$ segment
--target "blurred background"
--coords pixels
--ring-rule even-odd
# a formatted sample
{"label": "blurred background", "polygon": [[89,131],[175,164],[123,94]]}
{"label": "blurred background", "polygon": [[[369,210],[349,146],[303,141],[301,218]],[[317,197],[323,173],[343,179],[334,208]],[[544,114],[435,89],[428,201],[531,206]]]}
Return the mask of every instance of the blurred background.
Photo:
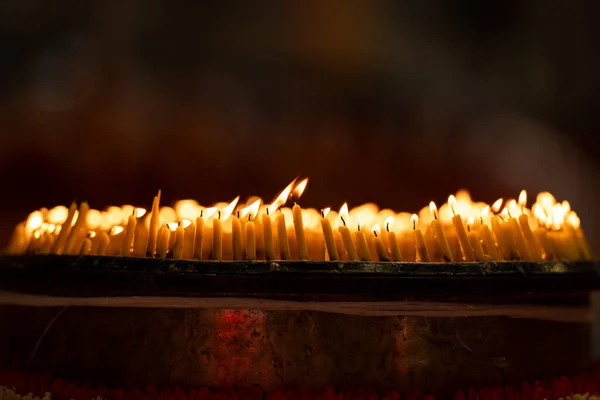
{"label": "blurred background", "polygon": [[572,203],[594,248],[600,251],[599,172],[600,149],[595,139],[599,131],[600,69],[600,3],[593,0],[570,2],[540,0],[442,1],[305,0],[301,1],[184,1],[150,0],[82,1],[0,0],[0,169],[3,181],[0,214],[0,240],[5,244],[14,225],[34,209],[86,199],[95,208],[126,203],[149,207],[156,190],[162,188],[165,202],[194,197],[202,204],[229,200],[237,195],[258,195],[269,200],[299,173],[311,178],[302,202],[309,207],[337,206],[348,200],[352,206],[369,201],[398,210],[417,211],[431,199],[442,202],[459,188],[468,188],[475,199],[491,202],[499,197],[516,197],[523,187],[532,195],[545,189]]}

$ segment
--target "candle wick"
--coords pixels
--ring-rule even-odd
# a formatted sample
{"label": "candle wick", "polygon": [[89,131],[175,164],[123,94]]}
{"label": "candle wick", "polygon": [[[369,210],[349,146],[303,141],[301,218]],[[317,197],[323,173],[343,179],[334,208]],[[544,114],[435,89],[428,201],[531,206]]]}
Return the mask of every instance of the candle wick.
{"label": "candle wick", "polygon": [[480,216],[480,220],[481,224],[485,223],[483,222],[483,218],[484,217]]}
{"label": "candle wick", "polygon": [[413,222],[413,230],[416,230],[416,222]]}
{"label": "candle wick", "polygon": [[252,216],[250,212],[248,216],[248,221],[251,221],[251,218]]}
{"label": "candle wick", "polygon": [[340,216],[340,218],[344,226],[346,226],[346,223],[343,217],[344,216]]}
{"label": "candle wick", "polygon": [[241,217],[240,216],[240,210],[238,210],[237,213],[237,218]]}
{"label": "candle wick", "polygon": [[132,212],[132,215],[136,216],[135,215],[135,207]]}
{"label": "candle wick", "polygon": [[438,218],[437,217],[437,213],[434,209],[433,213],[434,219],[437,220]]}
{"label": "candle wick", "polygon": [[359,223],[358,225],[358,231],[362,230],[361,229],[361,227]]}
{"label": "candle wick", "polygon": [[471,230],[470,224],[467,224],[467,229],[469,233]]}
{"label": "candle wick", "polygon": [[203,218],[203,210],[201,210],[200,213],[200,217]]}
{"label": "candle wick", "polygon": [[377,233],[378,232],[374,231],[373,232],[376,238],[377,237],[378,237]]}
{"label": "candle wick", "polygon": [[389,221],[386,225],[386,231],[390,232],[389,231]]}
{"label": "candle wick", "polygon": [[178,227],[180,227],[182,223],[181,219],[179,222],[178,220]]}
{"label": "candle wick", "polygon": [[507,207],[507,212],[510,218],[512,218],[512,216],[510,211]]}
{"label": "candle wick", "polygon": [[269,210],[270,206],[267,206],[266,209],[266,215],[269,216]]}
{"label": "candle wick", "polygon": [[454,216],[455,215],[456,215],[454,207],[451,205],[450,206],[451,210]]}
{"label": "candle wick", "polygon": [[321,213],[322,218],[325,218],[324,211],[322,208]]}
{"label": "candle wick", "polygon": [[221,212],[219,209],[218,214],[218,218],[220,221],[221,216]]}

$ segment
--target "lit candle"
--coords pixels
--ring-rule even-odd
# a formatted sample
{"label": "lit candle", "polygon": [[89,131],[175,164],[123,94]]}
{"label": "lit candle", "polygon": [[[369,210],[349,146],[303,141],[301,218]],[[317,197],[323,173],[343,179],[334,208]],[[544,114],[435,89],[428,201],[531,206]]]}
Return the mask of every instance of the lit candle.
{"label": "lit candle", "polygon": [[321,226],[324,238],[328,256],[330,261],[337,261],[339,258],[338,253],[335,242],[332,228],[331,223],[327,217],[328,213],[330,212],[330,208],[326,208],[321,211]]}
{"label": "lit candle", "polygon": [[137,208],[132,211],[132,214],[128,218],[127,225],[125,229],[125,238],[120,252],[121,256],[129,256],[134,240],[134,235],[136,230],[137,222],[137,218],[141,217],[145,214],[146,210],[142,208]]}
{"label": "lit candle", "polygon": [[518,203],[521,208],[521,214],[519,217],[519,223],[524,236],[525,241],[531,258],[535,261],[542,261],[542,255],[537,242],[533,233],[530,227],[528,217],[525,213],[525,209],[527,201],[527,194],[525,190],[522,190],[520,194],[518,199]]}
{"label": "lit candle", "polygon": [[338,256],[341,261],[347,261],[348,259],[347,253],[346,253],[343,239],[341,234],[338,229],[333,232],[336,248],[338,252]]}
{"label": "lit candle", "polygon": [[89,255],[91,251],[91,247],[92,243],[90,239],[89,238],[85,238],[82,243],[81,248],[79,251],[79,255]]}
{"label": "lit candle", "polygon": [[173,248],[173,259],[183,259],[185,240],[185,229],[191,224],[191,220],[182,220],[176,224],[175,233],[175,240]]}
{"label": "lit candle", "polygon": [[434,218],[431,223],[431,227],[434,233],[444,261],[449,262],[453,262],[453,257],[448,243],[446,239],[444,231],[442,225],[438,219],[437,214],[437,206],[432,200],[429,205],[430,212],[431,212]]}
{"label": "lit candle", "polygon": [[515,200],[512,200],[508,202],[507,209],[508,217],[508,223],[518,251],[520,256],[520,260],[528,261],[533,260],[524,237],[521,229],[514,215],[515,215],[519,212],[517,204]]}
{"label": "lit candle", "polygon": [[362,261],[370,261],[371,257],[370,253],[364,232],[361,230],[361,226],[359,221],[357,232],[356,231],[355,236],[358,258]]}
{"label": "lit candle", "polygon": [[[247,222],[244,225],[244,239],[245,244],[244,249],[246,252],[246,260],[256,260],[256,224],[254,220],[258,214],[259,209],[262,200],[258,199],[248,206],[242,209],[239,214],[241,218],[248,218]],[[251,237],[248,237],[248,234],[251,234]]]}
{"label": "lit candle", "polygon": [[418,221],[418,216],[415,214],[411,214],[410,221],[413,227],[413,235],[415,247],[419,256],[421,262],[430,262],[431,260],[429,253],[427,249],[423,235],[421,230],[416,228]]}
{"label": "lit candle", "polygon": [[105,232],[101,232],[103,233],[100,236],[99,244],[98,246],[97,255],[103,256],[107,254],[107,250],[110,243],[110,239],[109,235]]}
{"label": "lit candle", "polygon": [[462,219],[459,213],[458,215],[455,210],[456,206],[456,199],[454,195],[450,195],[448,199],[448,203],[451,209],[453,215],[452,220],[453,225],[454,225],[458,240],[460,244],[465,261],[470,262],[476,261],[474,252],[469,242],[466,231],[464,227]]}
{"label": "lit candle", "polygon": [[350,231],[346,225],[346,221],[348,221],[348,208],[346,203],[344,203],[339,212],[339,216],[343,224],[337,229],[341,235],[348,258],[351,261],[358,261],[358,256],[351,237]]}
{"label": "lit candle", "polygon": [[[188,214],[192,219],[185,219],[190,222],[184,229],[184,235],[182,259],[186,259],[190,260],[194,258],[195,236],[196,234],[195,219],[193,219],[193,215]],[[195,208],[193,212],[196,212]]]}
{"label": "lit candle", "polygon": [[579,218],[575,212],[571,211],[567,217],[567,223],[565,224],[568,228],[574,235],[581,257],[585,260],[592,260],[593,257],[591,251],[589,244],[581,227],[581,223]]}
{"label": "lit candle", "polygon": [[233,260],[238,261],[243,260],[242,247],[242,226],[240,220],[240,212],[239,209],[237,215],[232,215],[232,242]]}
{"label": "lit candle", "polygon": [[486,205],[481,212],[480,218],[481,224],[479,230],[479,234],[481,239],[483,243],[483,247],[485,254],[489,255],[492,260],[503,260],[503,258],[496,246],[487,223],[485,222],[488,218],[490,207]]}
{"label": "lit candle", "polygon": [[77,212],[77,205],[73,202],[68,210],[68,214],[66,219],[62,225],[58,236],[53,245],[51,251],[52,254],[62,254],[64,249],[67,238],[71,229],[72,222],[76,212]]}
{"label": "lit candle", "polygon": [[156,250],[158,237],[158,233],[160,222],[160,215],[159,210],[161,194],[161,190],[159,190],[157,195],[154,197],[152,207],[148,237],[148,241],[146,251],[147,257],[154,257]]}
{"label": "lit candle", "polygon": [[76,245],[79,241],[81,236],[84,235],[83,230],[85,226],[86,222],[87,213],[89,209],[87,202],[82,202],[80,205],[78,214],[77,219],[74,225],[70,230],[66,240],[63,254],[72,255],[77,254],[77,250]]}
{"label": "lit candle", "polygon": [[520,260],[520,256],[516,241],[515,235],[509,222],[510,216],[507,206],[502,211],[501,216],[503,221],[500,225],[508,254],[507,260]]}
{"label": "lit candle", "polygon": [[484,261],[486,258],[478,235],[476,231],[471,231],[471,227],[474,223],[474,217],[469,217],[467,224],[468,235],[469,242],[473,250],[475,257],[477,261]]}
{"label": "lit candle", "polygon": [[112,227],[110,231],[110,241],[109,246],[107,249],[107,255],[116,255],[120,253],[124,237],[124,227],[119,225]]}
{"label": "lit candle", "polygon": [[293,217],[294,229],[296,237],[297,247],[300,260],[308,260],[307,246],[305,236],[303,220],[302,215],[302,211],[301,207],[297,203],[297,201],[302,194],[306,187],[308,182],[308,177],[299,183],[295,186],[292,193],[294,201],[294,205],[292,209]]}
{"label": "lit candle", "polygon": [[491,226],[503,259],[505,260],[509,260],[510,256],[505,239],[501,221],[499,216],[497,215],[501,208],[503,202],[503,198],[500,198],[494,202],[491,207],[493,214],[491,218]]}
{"label": "lit candle", "polygon": [[266,213],[261,216],[262,220],[263,234],[265,245],[265,257],[267,261],[273,261],[275,258],[274,246],[272,228],[272,222],[270,217],[269,212],[271,206],[266,206]]}
{"label": "lit candle", "polygon": [[222,234],[222,221],[225,221],[232,213],[236,205],[239,200],[239,195],[229,204],[221,210],[217,211],[217,218],[213,219],[213,260],[222,260]]}
{"label": "lit candle", "polygon": [[21,221],[15,228],[12,236],[8,246],[5,252],[9,255],[16,255],[25,252],[26,240],[26,228],[25,230],[26,223]]}
{"label": "lit candle", "polygon": [[[146,226],[146,222],[141,222],[143,223],[138,223],[135,232],[134,237],[133,250],[131,255],[135,257],[145,257],[146,253],[147,244],[148,238],[148,227]],[[94,241],[92,241],[92,253],[94,246]]]}
{"label": "lit candle", "polygon": [[393,216],[388,216],[384,222],[387,234],[389,247],[390,247],[392,261],[402,261],[402,254],[399,247],[395,232],[389,228],[393,225],[394,220]]}
{"label": "lit candle", "polygon": [[373,228],[374,237],[372,238],[376,251],[379,261],[390,261],[388,256],[383,242],[381,237],[381,229],[379,225],[375,224]]}
{"label": "lit candle", "polygon": [[211,217],[217,211],[217,207],[213,207],[201,210],[199,215],[196,220],[195,233],[194,256],[195,259],[202,260],[202,257],[204,245],[205,223],[205,218],[207,219]]}
{"label": "lit candle", "polygon": [[49,254],[53,243],[54,243],[55,237],[52,233],[48,232],[45,232],[44,235],[45,239],[44,243],[40,249],[40,254]]}
{"label": "lit candle", "polygon": [[158,233],[157,254],[159,258],[165,259],[169,250],[169,245],[171,233],[170,228],[166,225],[161,226]]}

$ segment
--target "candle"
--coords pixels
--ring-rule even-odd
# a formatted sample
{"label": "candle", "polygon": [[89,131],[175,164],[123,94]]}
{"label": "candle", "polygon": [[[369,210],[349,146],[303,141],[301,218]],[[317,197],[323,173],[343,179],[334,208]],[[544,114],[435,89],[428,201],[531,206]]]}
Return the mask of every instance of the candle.
{"label": "candle", "polygon": [[514,215],[516,215],[519,211],[517,204],[515,200],[508,201],[507,209],[508,217],[508,222],[512,236],[514,237],[515,243],[520,256],[521,261],[522,260],[528,261],[533,260],[524,237],[521,229]]}
{"label": "candle", "polygon": [[500,217],[497,215],[503,203],[503,199],[500,198],[492,204],[491,209],[494,214],[491,219],[492,230],[496,239],[497,244],[502,256],[504,260],[510,260],[510,255],[507,246],[502,227]]}
{"label": "candle", "polygon": [[77,210],[77,205],[73,202],[68,210],[68,214],[66,219],[62,225],[58,236],[53,245],[51,251],[52,254],[62,254],[64,249],[65,244],[68,236],[71,229],[71,225],[74,217]]}
{"label": "candle", "polygon": [[500,225],[502,233],[508,254],[507,260],[520,260],[520,256],[518,248],[516,243],[516,239],[509,221],[510,216],[507,207],[502,210],[501,217],[503,221]]}
{"label": "candle", "polygon": [[158,234],[157,247],[156,252],[159,258],[165,259],[169,250],[169,245],[171,233],[170,228],[166,225],[160,227]]}
{"label": "candle", "polygon": [[240,215],[238,210],[238,214],[232,216],[232,242],[233,260],[238,261],[243,260],[242,249],[242,226],[239,217]]}
{"label": "candle", "polygon": [[402,255],[398,243],[395,232],[389,228],[393,225],[394,220],[393,216],[388,216],[384,222],[387,234],[389,247],[391,252],[391,257],[392,261],[403,261]]}
{"label": "candle", "polygon": [[124,237],[124,227],[119,225],[112,227],[110,231],[110,239],[109,246],[107,249],[107,255],[115,255],[119,254],[121,249]]}
{"label": "candle", "polygon": [[76,246],[81,236],[85,235],[82,231],[85,226],[86,222],[87,213],[89,209],[87,202],[82,202],[80,205],[78,215],[75,223],[70,230],[66,240],[63,253],[68,255],[72,255],[77,254],[77,250]]}
{"label": "candle", "polygon": [[209,218],[217,211],[217,207],[212,207],[200,211],[200,215],[196,219],[195,233],[194,256],[195,259],[202,260],[202,257],[204,245],[205,223],[205,218]]}
{"label": "candle", "polygon": [[306,187],[308,182],[308,177],[299,183],[295,186],[292,193],[294,201],[294,205],[292,209],[293,217],[294,229],[296,237],[297,247],[300,260],[308,260],[307,246],[305,237],[303,220],[302,215],[302,211],[301,207],[297,203],[297,201],[302,194]]}
{"label": "candle", "polygon": [[[182,259],[186,259],[190,260],[194,258],[195,237],[196,233],[195,220],[192,215],[190,217],[191,219],[184,218],[190,223],[184,229],[184,235],[183,248]],[[194,208],[193,213],[197,212]],[[188,216],[191,214],[187,214]]]}
{"label": "candle", "polygon": [[348,256],[346,252],[343,239],[341,234],[338,229],[333,232],[336,247],[338,254],[339,260],[343,261],[347,261],[348,260]]}
{"label": "candle", "polygon": [[413,235],[415,247],[419,256],[421,262],[430,262],[431,260],[429,253],[427,249],[423,235],[421,230],[416,228],[418,221],[418,216],[415,214],[411,214],[410,221],[413,227]]}
{"label": "candle", "polygon": [[327,217],[330,211],[330,208],[326,208],[321,211],[321,226],[326,247],[328,256],[330,261],[338,261],[339,257],[337,249],[335,242],[332,228],[331,223]]}
{"label": "candle", "polygon": [[364,261],[370,261],[371,259],[370,253],[364,232],[361,230],[361,226],[359,222],[357,231],[355,234],[356,245],[357,249],[357,253],[359,260]]}
{"label": "candle", "polygon": [[89,255],[91,251],[91,247],[92,243],[90,239],[89,238],[85,238],[82,243],[81,247],[79,251],[79,255]]}
{"label": "candle", "polygon": [[344,203],[339,212],[339,217],[343,224],[337,229],[341,235],[348,258],[351,261],[358,261],[358,256],[351,237],[350,231],[346,225],[346,221],[348,221],[348,208],[346,203]]}
{"label": "candle", "polygon": [[52,233],[48,232],[45,232],[44,235],[45,240],[41,248],[40,249],[40,254],[49,254],[53,243],[54,243],[55,237]]}
{"label": "candle", "polygon": [[282,260],[290,260],[291,256],[290,255],[289,244],[287,234],[287,230],[285,221],[285,217],[279,208],[279,213],[276,218],[276,228],[279,241],[280,249],[280,256]]}
{"label": "candle", "polygon": [[223,245],[222,240],[223,232],[222,221],[225,221],[232,213],[239,200],[239,196],[234,199],[234,200],[221,210],[217,211],[217,218],[213,219],[213,260],[222,260],[223,254],[222,255]]}
{"label": "candle", "polygon": [[125,229],[124,240],[123,245],[120,252],[121,256],[129,256],[134,240],[134,235],[136,230],[137,222],[137,218],[141,217],[145,214],[146,210],[142,208],[137,208],[132,211],[132,214],[128,217],[128,221]]}
{"label": "candle", "polygon": [[100,238],[97,253],[98,255],[103,256],[107,254],[107,250],[110,243],[110,239],[109,235],[105,232],[101,232],[103,233],[100,236]]}
{"label": "candle", "polygon": [[486,205],[482,210],[480,216],[480,220],[481,224],[479,230],[479,235],[482,241],[485,254],[489,255],[492,260],[503,260],[502,256],[499,252],[496,246],[488,226],[485,222],[488,218],[490,207]]}
{"label": "candle", "polygon": [[519,224],[522,232],[530,255],[532,260],[537,261],[542,261],[542,256],[538,244],[532,231],[530,227],[528,217],[525,213],[525,209],[527,201],[527,194],[525,190],[522,190],[519,196],[518,201],[519,205],[521,208],[521,214],[519,217]]}
{"label": "candle", "polygon": [[148,257],[154,257],[156,251],[158,236],[158,232],[160,221],[160,215],[159,210],[161,194],[161,190],[159,190],[157,195],[154,197],[152,206],[150,222],[147,247],[146,249],[146,253]]}
{"label": "candle", "polygon": [[176,224],[175,231],[175,240],[173,248],[173,259],[183,259],[185,240],[185,229],[191,224],[191,220],[181,220]]}
{"label": "candle", "polygon": [[388,256],[383,242],[381,237],[381,230],[379,225],[375,224],[372,229],[373,229],[374,236],[372,240],[374,244],[379,261],[390,261]]}
{"label": "candle", "polygon": [[575,212],[570,211],[567,217],[566,225],[573,235],[574,235],[576,243],[580,253],[583,260],[592,260],[592,255],[591,250],[584,233],[581,227],[581,223],[579,218]]}
{"label": "candle", "polygon": [[476,231],[471,231],[471,227],[472,227],[474,223],[474,217],[469,217],[467,224],[468,235],[469,242],[473,250],[475,257],[477,261],[482,261],[486,260],[486,258],[478,235]]}
{"label": "candle", "polygon": [[469,242],[463,223],[461,216],[455,212],[456,204],[456,199],[454,195],[450,195],[448,201],[450,207],[453,215],[452,222],[455,228],[456,234],[466,262],[471,262],[476,261],[474,252]]}
{"label": "candle", "polygon": [[250,261],[256,261],[256,240],[255,223],[252,218],[255,218],[257,210],[253,213],[251,211],[248,215],[248,220],[245,226],[246,251],[246,259]]}
{"label": "candle", "polygon": [[429,205],[430,211],[434,218],[431,223],[431,227],[434,233],[443,259],[447,262],[453,262],[453,257],[448,243],[446,239],[444,231],[442,225],[438,219],[437,214],[437,206],[432,200]]}
{"label": "candle", "polygon": [[275,260],[275,255],[273,238],[272,227],[272,222],[270,217],[269,212],[271,206],[266,207],[266,213],[262,215],[262,220],[263,234],[265,246],[265,257],[267,261],[271,261]]}
{"label": "candle", "polygon": [[26,240],[26,228],[25,230],[26,223],[21,221],[15,228],[12,236],[8,246],[5,252],[9,255],[16,255],[25,252]]}

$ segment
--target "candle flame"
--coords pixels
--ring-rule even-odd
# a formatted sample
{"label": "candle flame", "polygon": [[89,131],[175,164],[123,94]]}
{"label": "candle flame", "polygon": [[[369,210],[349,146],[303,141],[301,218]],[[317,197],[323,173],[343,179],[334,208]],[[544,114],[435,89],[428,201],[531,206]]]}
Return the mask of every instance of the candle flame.
{"label": "candle flame", "polygon": [[519,213],[520,215],[520,209],[518,205],[517,206],[517,201],[513,199],[512,199],[508,201],[507,206],[509,214],[512,217],[516,217]]}
{"label": "candle flame", "polygon": [[448,204],[450,207],[453,215],[457,214],[456,213],[456,205],[457,201],[455,196],[454,195],[450,195],[448,198]]}
{"label": "candle flame", "polygon": [[240,198],[238,195],[234,200],[222,209],[220,212],[219,218],[224,221],[225,220],[231,215]]}
{"label": "candle flame", "polygon": [[481,214],[480,214],[482,219],[487,219],[489,215],[490,209],[490,207],[491,206],[487,205],[481,210]]}
{"label": "candle flame", "polygon": [[567,221],[573,228],[578,229],[580,228],[580,225],[581,223],[579,218],[575,212],[571,211],[568,215],[567,217]]}
{"label": "candle flame", "polygon": [[102,215],[100,211],[93,209],[92,209],[88,211],[86,218],[86,223],[89,229],[96,229],[102,222]]}
{"label": "candle flame", "polygon": [[527,194],[526,190],[522,190],[519,195],[518,200],[518,205],[523,208],[524,207],[526,206],[527,202]]}
{"label": "candle flame", "polygon": [[344,203],[341,207],[339,212],[339,216],[342,221],[343,225],[346,226],[348,222],[348,207],[347,203]]}
{"label": "candle flame", "polygon": [[321,210],[321,212],[322,218],[326,218],[328,214],[329,214],[331,209],[328,207]]}
{"label": "candle flame", "polygon": [[536,198],[536,202],[541,205],[544,209],[548,209],[552,207],[556,202],[555,198],[551,193],[547,192],[540,192]]}
{"label": "candle flame", "polygon": [[390,225],[391,227],[394,223],[394,218],[393,216],[389,216],[384,220],[384,224],[386,229],[386,231],[390,231]]}
{"label": "candle flame", "polygon": [[294,179],[273,201],[268,207],[268,214],[273,214],[278,209],[286,203],[294,186],[296,179]]}
{"label": "candle flame", "polygon": [[63,206],[57,206],[55,207],[49,211],[48,216],[48,222],[49,222],[53,224],[63,224],[65,221],[68,215],[68,211],[67,207]]}
{"label": "candle flame", "polygon": [[502,210],[501,215],[504,219],[508,219],[510,216],[508,208],[505,206]]}
{"label": "candle flame", "polygon": [[169,230],[172,232],[176,231],[179,225],[179,222],[171,222],[166,224]]}
{"label": "candle flame", "polygon": [[41,236],[41,231],[38,229],[33,232],[33,235],[35,239],[39,239]]}
{"label": "candle flame", "polygon": [[164,207],[160,207],[159,212],[159,220],[161,224],[167,223],[169,222],[173,222],[177,219],[177,215],[174,209],[170,207],[166,206]]}
{"label": "candle flame", "polygon": [[308,178],[305,178],[295,186],[292,193],[294,198],[296,200],[300,198],[306,188],[308,182]]}
{"label": "candle flame", "polygon": [[475,217],[471,216],[467,219],[467,226],[468,230],[470,230],[472,226],[473,226],[475,221],[474,222],[474,218]]}
{"label": "candle flame", "polygon": [[147,210],[143,208],[135,208],[134,212],[133,210],[133,216],[134,214],[136,218],[140,218],[144,216],[145,215]]}
{"label": "candle flame", "polygon": [[43,214],[39,211],[33,211],[29,216],[26,223],[26,231],[31,232],[32,232],[40,228],[43,222]]}
{"label": "candle flame", "polygon": [[200,215],[201,213],[202,218],[207,219],[214,215],[218,210],[218,208],[216,207],[209,207],[211,208],[206,208],[202,210],[201,209]]}
{"label": "candle flame", "polygon": [[[416,228],[416,224],[418,223],[419,219],[417,214],[412,214],[410,218],[410,222],[412,225],[414,231]],[[454,197],[453,195],[452,197]]]}
{"label": "candle flame", "polygon": [[429,209],[435,220],[436,218],[437,220],[437,207],[434,201],[431,201],[429,204]]}
{"label": "candle flame", "polygon": [[192,223],[192,221],[188,219],[184,219],[179,222],[180,226],[185,229],[185,228],[189,227]]}
{"label": "candle flame", "polygon": [[120,226],[113,226],[110,231],[110,235],[117,235],[123,232],[124,231],[124,227]]}
{"label": "candle flame", "polygon": [[503,202],[503,198],[499,198],[492,204],[491,209],[494,213],[498,213],[500,210]]}
{"label": "candle flame", "polygon": [[177,218],[182,219],[189,219],[193,218],[197,215],[198,211],[199,205],[196,200],[187,199],[185,200],[181,200],[176,202],[174,208],[177,215]]}
{"label": "candle flame", "polygon": [[256,218],[261,203],[261,199],[258,199],[251,204],[244,208],[240,210],[240,218],[245,218],[247,215],[249,218],[249,220]]}
{"label": "candle flame", "polygon": [[375,224],[372,229],[374,234],[376,237],[380,236],[381,232],[381,228],[380,228],[379,224]]}
{"label": "candle flame", "polygon": [[127,223],[127,221],[130,215],[131,215],[134,213],[135,207],[131,205],[123,205],[121,208],[121,218],[124,223]]}
{"label": "candle flame", "polygon": [[567,215],[571,210],[571,206],[569,202],[570,201],[564,200],[561,204],[564,211]]}
{"label": "candle flame", "polygon": [[96,232],[95,231],[91,231],[89,234],[89,238],[94,238],[96,236]]}

